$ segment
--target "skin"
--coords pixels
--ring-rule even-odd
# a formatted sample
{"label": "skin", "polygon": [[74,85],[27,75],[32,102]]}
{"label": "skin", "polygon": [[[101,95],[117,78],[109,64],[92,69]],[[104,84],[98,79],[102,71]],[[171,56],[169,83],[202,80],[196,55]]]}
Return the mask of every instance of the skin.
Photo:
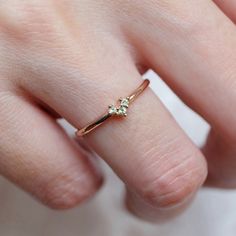
{"label": "skin", "polygon": [[[236,4],[234,0],[181,0],[130,1],[126,0],[111,1],[107,0],[12,0],[6,1],[0,0],[0,131],[0,173],[50,207],[56,209],[71,208],[92,196],[102,184],[102,174],[96,164],[95,152],[109,164],[127,186],[126,205],[133,214],[150,221],[162,221],[177,215],[187,207],[197,191],[205,181],[208,186],[230,188],[236,188],[236,115],[234,111],[236,102],[236,28],[234,24],[236,20]],[[113,103],[121,96],[126,96],[141,83],[141,72],[147,68],[153,68],[183,101],[210,123],[212,129],[205,146],[201,151],[196,147],[181,129],[160,101],[149,88],[133,104],[126,119],[110,121],[78,142],[69,138],[55,121],[59,117],[63,117],[75,127],[82,127],[102,114],[106,106]]]}

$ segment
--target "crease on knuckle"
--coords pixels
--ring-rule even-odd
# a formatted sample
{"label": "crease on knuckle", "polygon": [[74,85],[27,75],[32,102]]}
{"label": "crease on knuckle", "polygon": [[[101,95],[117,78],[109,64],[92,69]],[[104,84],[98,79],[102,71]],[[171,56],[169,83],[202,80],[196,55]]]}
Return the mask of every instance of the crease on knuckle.
{"label": "crease on knuckle", "polygon": [[70,174],[62,174],[56,177],[52,178],[46,183],[41,184],[38,188],[36,195],[39,196],[40,200],[46,205],[53,209],[67,209],[72,207],[78,204],[87,198],[90,194],[87,184],[87,180],[86,179],[87,173],[85,172],[78,177],[78,174],[75,173],[74,176],[70,171]]}
{"label": "crease on knuckle", "polygon": [[146,180],[144,180],[142,186],[146,186],[141,190],[141,195],[144,200],[155,207],[162,208],[170,207],[176,205],[180,204],[190,197],[204,180],[205,178],[205,170],[201,165],[196,167],[196,161],[191,157],[196,154],[187,155],[180,163],[177,158],[177,160],[172,166],[168,165],[168,158],[164,163],[166,170],[158,175],[156,169],[161,168],[159,161],[151,167],[148,171],[148,175],[152,172],[151,176],[145,176]]}

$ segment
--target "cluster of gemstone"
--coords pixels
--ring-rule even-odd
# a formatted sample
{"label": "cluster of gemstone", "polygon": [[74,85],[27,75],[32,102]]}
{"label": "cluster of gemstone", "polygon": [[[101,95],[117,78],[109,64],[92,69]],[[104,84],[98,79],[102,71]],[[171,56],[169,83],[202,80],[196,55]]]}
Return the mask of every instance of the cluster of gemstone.
{"label": "cluster of gemstone", "polygon": [[127,116],[127,110],[129,106],[129,99],[128,97],[126,98],[121,98],[119,99],[119,103],[120,103],[118,107],[117,107],[113,105],[109,105],[109,107],[108,111],[110,115],[123,116]]}

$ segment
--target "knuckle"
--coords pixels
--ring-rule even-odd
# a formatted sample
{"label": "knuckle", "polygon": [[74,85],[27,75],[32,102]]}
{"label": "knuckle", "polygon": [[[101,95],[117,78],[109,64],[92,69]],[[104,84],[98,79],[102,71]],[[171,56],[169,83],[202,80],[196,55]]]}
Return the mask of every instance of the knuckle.
{"label": "knuckle", "polygon": [[41,194],[43,195],[41,199],[42,202],[49,207],[53,209],[65,209],[70,208],[77,204],[78,199],[74,192],[70,191],[67,189],[61,184],[57,184],[49,187],[47,186],[43,189]]}
{"label": "knuckle", "polygon": [[[174,165],[166,167],[167,169],[160,170],[161,172],[157,170],[149,171],[149,175],[146,179],[142,184],[142,186],[146,186],[141,190],[141,195],[144,200],[150,204],[155,207],[162,208],[166,208],[180,204],[184,202],[191,197],[194,193],[204,181],[206,177],[206,168],[205,163],[199,163],[199,158],[194,155],[194,159],[192,156],[187,156],[182,162],[178,161]],[[156,173],[159,172],[159,174]]]}
{"label": "knuckle", "polygon": [[[159,178],[152,182],[147,184],[147,186],[145,190],[142,195],[144,199],[152,205],[154,205],[160,207],[168,207],[172,205],[175,205],[182,202],[185,199],[193,192],[195,188],[195,184],[190,182],[189,180],[184,180],[183,176],[179,176],[174,179],[169,177]],[[174,180],[175,183],[171,184]]]}
{"label": "knuckle", "polygon": [[[157,202],[160,207],[169,207],[180,204],[190,197],[195,191],[196,189],[196,183],[193,182],[196,180],[189,180],[185,179],[184,175],[180,175],[174,179],[159,181],[158,185],[159,187],[159,194]],[[186,173],[186,176],[190,176],[194,173],[189,172],[191,173]]]}
{"label": "knuckle", "polygon": [[91,196],[94,190],[95,186],[91,186],[91,185],[86,178],[87,174],[82,175],[78,178],[76,173],[75,176],[71,176],[71,174],[66,174],[58,176],[52,179],[48,182],[41,185],[37,190],[36,194],[44,204],[53,209],[66,209],[71,208],[82,202]]}

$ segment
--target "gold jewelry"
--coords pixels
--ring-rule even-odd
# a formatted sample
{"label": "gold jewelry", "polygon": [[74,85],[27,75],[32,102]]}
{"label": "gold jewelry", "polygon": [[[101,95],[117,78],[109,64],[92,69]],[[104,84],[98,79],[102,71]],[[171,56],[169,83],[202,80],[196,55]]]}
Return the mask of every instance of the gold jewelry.
{"label": "gold jewelry", "polygon": [[106,113],[94,122],[93,122],[81,129],[76,131],[76,135],[78,136],[82,136],[88,133],[104,123],[105,121],[114,116],[125,117],[127,116],[127,110],[131,102],[133,102],[148,86],[150,82],[148,79],[145,79],[141,85],[132,93],[128,96],[124,98],[120,98],[119,101],[119,105],[117,106],[113,105],[109,105],[108,110]]}

